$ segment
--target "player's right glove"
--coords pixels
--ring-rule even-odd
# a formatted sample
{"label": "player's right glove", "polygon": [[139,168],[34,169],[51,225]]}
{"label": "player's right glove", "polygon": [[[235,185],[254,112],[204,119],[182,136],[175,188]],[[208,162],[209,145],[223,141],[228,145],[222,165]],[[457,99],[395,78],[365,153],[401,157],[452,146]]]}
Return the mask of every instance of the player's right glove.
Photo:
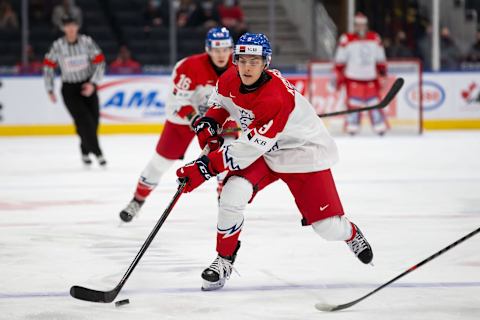
{"label": "player's right glove", "polygon": [[198,159],[185,165],[177,170],[176,173],[179,178],[186,178],[187,182],[185,187],[184,192],[187,193],[192,191],[202,184],[202,183],[218,174],[213,167],[211,162],[208,157],[204,155]]}
{"label": "player's right glove", "polygon": [[220,129],[220,125],[212,118],[206,117],[202,117],[195,122],[193,126],[195,132],[196,132],[200,146],[202,151],[208,144],[210,151],[214,151],[220,148],[223,143],[223,138],[219,134]]}

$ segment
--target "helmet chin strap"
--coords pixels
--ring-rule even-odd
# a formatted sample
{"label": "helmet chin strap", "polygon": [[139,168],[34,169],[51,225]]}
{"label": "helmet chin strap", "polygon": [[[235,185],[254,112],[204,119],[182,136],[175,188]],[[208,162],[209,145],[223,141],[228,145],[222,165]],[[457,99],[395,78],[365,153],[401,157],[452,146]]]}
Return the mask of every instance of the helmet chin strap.
{"label": "helmet chin strap", "polygon": [[363,31],[358,31],[356,32],[359,36],[363,38],[363,36],[364,38],[366,34],[366,30],[361,30]]}

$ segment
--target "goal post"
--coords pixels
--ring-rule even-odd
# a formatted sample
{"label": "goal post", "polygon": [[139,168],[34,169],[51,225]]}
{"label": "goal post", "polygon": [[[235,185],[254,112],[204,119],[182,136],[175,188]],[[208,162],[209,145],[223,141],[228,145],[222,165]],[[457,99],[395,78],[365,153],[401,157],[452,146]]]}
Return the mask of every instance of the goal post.
{"label": "goal post", "polygon": [[[387,76],[382,87],[382,96],[386,93],[396,78],[400,77],[404,78],[405,82],[404,86],[400,91],[392,102],[384,111],[387,117],[390,129],[387,135],[392,135],[421,134],[423,131],[423,111],[422,82],[422,62],[418,59],[396,59],[387,61]],[[308,85],[307,96],[318,114],[346,110],[346,94],[344,86],[340,90],[336,90],[334,82],[335,76],[333,63],[325,61],[310,61],[308,67]],[[344,134],[344,126],[345,116],[336,116],[338,117],[323,118],[324,122],[331,133],[337,135]],[[362,129],[360,134],[372,134],[371,126],[365,111],[362,117]]]}

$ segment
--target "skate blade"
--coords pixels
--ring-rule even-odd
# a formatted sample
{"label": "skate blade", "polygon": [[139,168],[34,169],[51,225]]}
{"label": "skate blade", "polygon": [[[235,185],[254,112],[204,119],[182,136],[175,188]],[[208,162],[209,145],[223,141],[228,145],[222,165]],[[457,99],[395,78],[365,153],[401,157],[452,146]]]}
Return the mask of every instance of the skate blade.
{"label": "skate blade", "polygon": [[223,287],[225,283],[225,279],[223,279],[216,282],[212,282],[205,280],[203,282],[201,289],[203,291],[212,291],[217,290],[223,288]]}

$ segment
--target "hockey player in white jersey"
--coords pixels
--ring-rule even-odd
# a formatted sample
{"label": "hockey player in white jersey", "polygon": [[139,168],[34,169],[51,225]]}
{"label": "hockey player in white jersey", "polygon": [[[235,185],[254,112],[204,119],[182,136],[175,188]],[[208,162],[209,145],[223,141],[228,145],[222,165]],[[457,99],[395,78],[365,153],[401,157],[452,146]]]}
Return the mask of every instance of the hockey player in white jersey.
{"label": "hockey player in white jersey", "polygon": [[[302,218],[302,225],[309,225],[324,239],[332,241],[345,241],[357,257],[364,263],[370,263],[373,258],[372,249],[358,227],[345,217],[330,169],[338,158],[336,145],[311,105],[278,71],[268,69],[271,58],[271,47],[266,35],[247,33],[241,36],[235,47],[234,56],[235,68],[230,68],[219,79],[216,90],[209,99],[210,108],[202,119],[196,121],[195,128],[201,147],[209,144],[211,152],[177,170],[177,177],[188,179],[184,191],[190,192],[207,180],[223,172],[229,171],[220,198],[217,228],[217,256],[211,265],[202,272],[203,290],[221,289],[231,274],[235,258],[240,245],[239,238],[244,222],[244,212],[246,205],[252,201],[256,193],[271,183],[281,180],[287,184],[294,198]],[[241,126],[242,132],[240,137],[227,146],[214,145],[218,141],[217,132],[228,117],[232,117]],[[274,243],[264,243],[266,251]]]}
{"label": "hockey player in white jersey", "polygon": [[[379,35],[372,31],[368,31],[368,22],[367,17],[360,13],[355,16],[354,24],[355,30],[353,33],[346,33],[341,35],[335,57],[335,67],[337,90],[344,84],[346,88],[346,104],[348,109],[352,109],[364,107],[377,104],[381,99],[380,93],[382,82],[381,78],[386,76],[386,63],[385,52]],[[385,114],[382,109],[377,109],[369,111],[369,116],[374,130],[377,134],[382,135],[387,131],[389,126]],[[345,128],[346,132],[353,135],[359,132],[361,124],[361,113],[352,113],[346,117]]]}

